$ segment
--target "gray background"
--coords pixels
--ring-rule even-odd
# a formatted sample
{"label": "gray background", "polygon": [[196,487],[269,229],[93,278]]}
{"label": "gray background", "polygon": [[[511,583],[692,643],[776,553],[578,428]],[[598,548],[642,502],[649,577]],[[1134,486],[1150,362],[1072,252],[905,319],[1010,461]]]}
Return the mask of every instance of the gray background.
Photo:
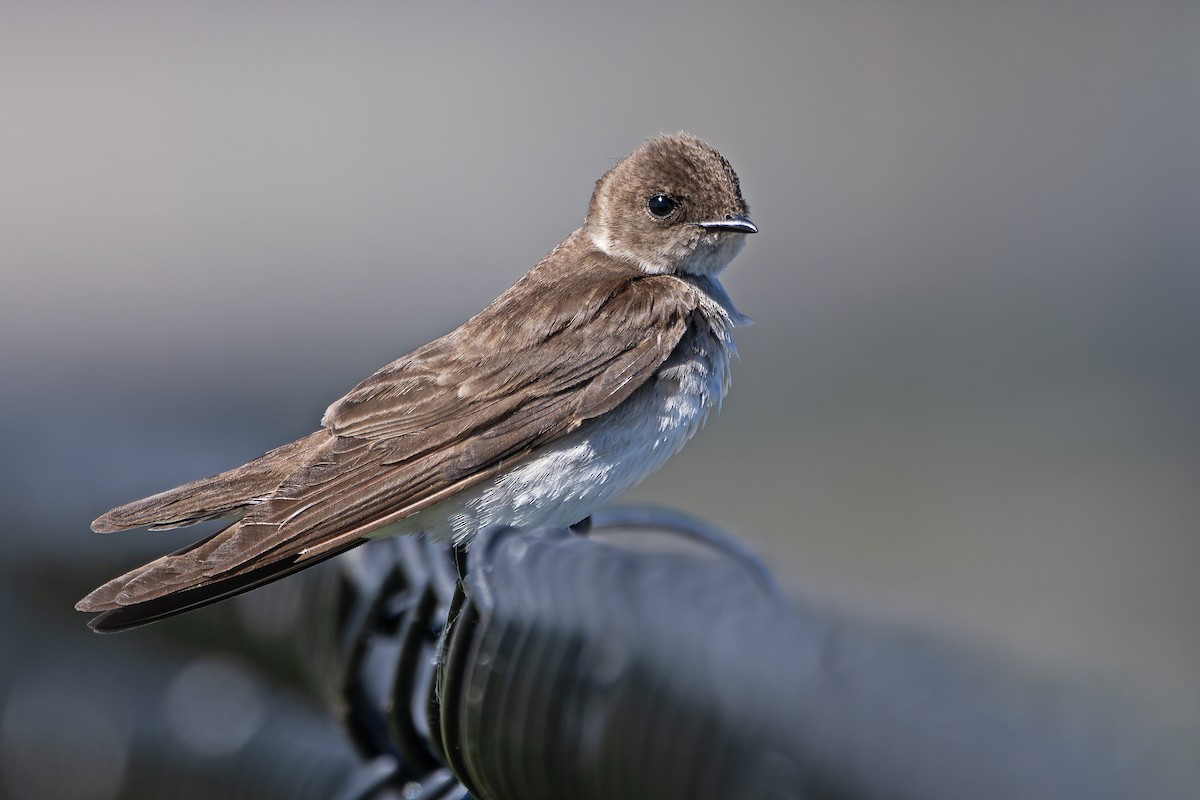
{"label": "gray background", "polygon": [[1200,714],[1200,591],[1197,587],[1200,450],[1200,5],[1192,2],[822,2],[562,5],[428,4],[6,3],[0,11],[0,485],[8,565],[87,563],[65,590],[17,594],[8,611],[63,613],[91,582],[190,540],[186,532],[94,538],[86,523],[109,506],[233,465],[313,428],[327,404],[376,367],[464,321],[580,223],[594,179],[648,136],[686,128],[717,146],[736,167],[760,230],[725,276],[730,295],[757,323],[737,336],[742,355],[725,408],[684,452],[634,496],[683,507],[743,534],[793,589],[861,614],[959,640],[1103,694],[1168,730],[1195,731]]}

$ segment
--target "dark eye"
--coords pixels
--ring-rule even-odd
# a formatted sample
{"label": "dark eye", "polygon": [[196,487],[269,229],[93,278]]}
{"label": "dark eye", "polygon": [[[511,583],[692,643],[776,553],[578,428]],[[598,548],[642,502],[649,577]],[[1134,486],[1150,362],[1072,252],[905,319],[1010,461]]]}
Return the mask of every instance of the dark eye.
{"label": "dark eye", "polygon": [[664,219],[669,216],[675,211],[677,204],[675,200],[664,194],[660,194],[650,197],[647,201],[647,209],[653,216],[660,219]]}

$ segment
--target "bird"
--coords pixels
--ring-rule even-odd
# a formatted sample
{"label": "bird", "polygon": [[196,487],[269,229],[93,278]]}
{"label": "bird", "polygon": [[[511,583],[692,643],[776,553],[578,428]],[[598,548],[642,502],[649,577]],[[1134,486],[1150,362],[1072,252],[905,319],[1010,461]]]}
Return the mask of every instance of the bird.
{"label": "bird", "polygon": [[127,630],[242,593],[386,535],[418,534],[466,547],[477,532],[498,523],[523,528],[574,525],[657,469],[692,437],[729,389],[734,329],[751,321],[737,310],[717,277],[756,231],[736,173],[719,151],[688,133],[653,136],[597,179],[583,223],[494,301],[458,328],[380,368],[327,408],[318,430],[240,466],[112,509],[92,522],[92,531],[165,530],[217,519],[226,524],[207,537],[106,582],[75,604],[98,633]]}

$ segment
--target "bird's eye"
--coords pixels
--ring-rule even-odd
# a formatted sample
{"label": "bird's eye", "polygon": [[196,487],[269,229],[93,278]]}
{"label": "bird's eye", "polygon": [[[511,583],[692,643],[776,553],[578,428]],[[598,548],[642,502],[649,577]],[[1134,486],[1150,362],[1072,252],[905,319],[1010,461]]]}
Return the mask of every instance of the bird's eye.
{"label": "bird's eye", "polygon": [[647,199],[647,208],[651,215],[659,219],[664,219],[670,216],[677,208],[677,204],[674,199],[664,194],[658,194]]}

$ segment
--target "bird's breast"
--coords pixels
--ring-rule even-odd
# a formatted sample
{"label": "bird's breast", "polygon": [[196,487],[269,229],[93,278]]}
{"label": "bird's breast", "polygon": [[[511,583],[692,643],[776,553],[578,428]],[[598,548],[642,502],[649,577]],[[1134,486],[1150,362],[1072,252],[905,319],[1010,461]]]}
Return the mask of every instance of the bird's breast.
{"label": "bird's breast", "polygon": [[512,469],[404,520],[402,526],[386,533],[421,531],[435,539],[465,541],[489,525],[504,524],[521,527],[566,526],[581,521],[602,505],[631,488],[660,467],[694,435],[714,406],[718,406],[728,387],[729,363],[734,352],[728,329],[700,315],[656,373],[617,408],[580,426],[577,430],[534,452]]}

